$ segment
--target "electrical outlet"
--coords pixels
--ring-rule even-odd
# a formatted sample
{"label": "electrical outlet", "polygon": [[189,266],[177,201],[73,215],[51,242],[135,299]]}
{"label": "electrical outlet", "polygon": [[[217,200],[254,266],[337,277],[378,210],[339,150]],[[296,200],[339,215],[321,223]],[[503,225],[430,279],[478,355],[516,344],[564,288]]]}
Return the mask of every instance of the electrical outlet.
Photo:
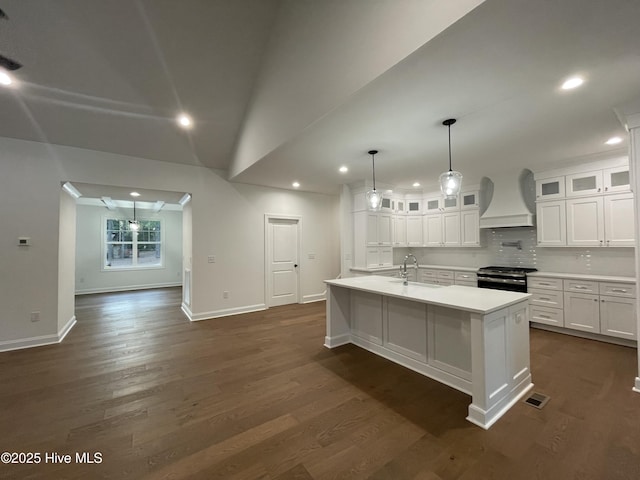
{"label": "electrical outlet", "polygon": [[312,259],[312,260],[316,258],[316,254],[314,253],[309,253],[308,255],[308,259]]}
{"label": "electrical outlet", "polygon": [[228,299],[229,297],[229,291],[223,291],[223,297],[224,299]]}
{"label": "electrical outlet", "polygon": [[216,262],[215,257],[214,255],[209,255],[208,258],[208,263],[214,263]]}
{"label": "electrical outlet", "polygon": [[31,316],[30,318],[31,322],[39,322],[40,320],[40,312],[38,311],[34,311],[36,312],[31,312]]}

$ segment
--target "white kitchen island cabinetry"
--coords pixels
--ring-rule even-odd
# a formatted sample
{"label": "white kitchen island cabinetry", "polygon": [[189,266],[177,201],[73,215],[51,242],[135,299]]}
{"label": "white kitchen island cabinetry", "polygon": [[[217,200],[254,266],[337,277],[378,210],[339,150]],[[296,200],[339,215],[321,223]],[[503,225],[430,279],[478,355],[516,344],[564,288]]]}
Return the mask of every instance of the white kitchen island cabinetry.
{"label": "white kitchen island cabinetry", "polygon": [[532,387],[529,355],[528,294],[480,289],[456,285],[446,287],[413,283],[405,286],[400,279],[375,276],[369,276],[327,281],[327,302],[325,347],[331,348],[351,343],[459,390],[472,396],[466,420],[487,429],[495,422]]}

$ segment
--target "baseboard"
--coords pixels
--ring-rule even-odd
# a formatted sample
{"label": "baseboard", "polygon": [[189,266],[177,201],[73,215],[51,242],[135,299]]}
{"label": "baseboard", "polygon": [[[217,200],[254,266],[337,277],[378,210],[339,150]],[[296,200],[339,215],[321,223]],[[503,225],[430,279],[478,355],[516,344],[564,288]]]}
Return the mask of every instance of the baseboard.
{"label": "baseboard", "polygon": [[193,315],[189,307],[186,303],[183,302],[181,306],[181,309],[182,311],[188,319],[189,321],[193,321]]}
{"label": "baseboard", "polygon": [[267,309],[266,304],[258,304],[219,310],[194,314],[189,311],[192,315],[188,315],[185,309],[188,310],[183,303],[182,310],[189,317],[190,321],[197,321],[213,319],[228,316],[259,311]]}
{"label": "baseboard", "polygon": [[76,317],[74,314],[69,321],[64,325],[62,329],[59,330],[58,335],[58,343],[62,342],[71,329],[75,326],[77,322]]}
{"label": "baseboard", "polygon": [[310,303],[327,300],[326,299],[326,289],[324,292],[317,294],[307,295],[303,296],[302,303]]}
{"label": "baseboard", "polygon": [[632,390],[638,393],[640,393],[640,377],[636,377],[635,380],[635,385]]}
{"label": "baseboard", "polygon": [[75,295],[95,294],[102,293],[108,293],[125,291],[129,291],[151,289],[162,288],[177,287],[181,287],[183,283],[168,282],[170,283],[163,283],[143,285],[132,285],[128,286],[108,287],[94,288],[88,289],[76,290]]}
{"label": "baseboard", "polygon": [[75,315],[74,315],[57,334],[51,335],[45,335],[26,338],[0,342],[0,352],[5,352],[10,351],[56,344],[62,342],[65,337],[77,322]]}

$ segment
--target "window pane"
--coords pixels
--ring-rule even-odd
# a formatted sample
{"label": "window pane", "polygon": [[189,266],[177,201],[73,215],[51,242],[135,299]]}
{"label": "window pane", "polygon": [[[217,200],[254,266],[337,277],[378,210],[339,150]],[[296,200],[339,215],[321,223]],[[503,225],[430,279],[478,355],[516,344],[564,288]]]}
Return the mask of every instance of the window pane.
{"label": "window pane", "polygon": [[142,244],[138,244],[138,265],[144,266],[161,265],[161,251],[160,244],[150,243],[146,243]]}
{"label": "window pane", "polygon": [[133,265],[133,245],[130,243],[124,243],[120,244],[108,244],[107,247],[106,261],[105,265],[108,267],[127,267]]}

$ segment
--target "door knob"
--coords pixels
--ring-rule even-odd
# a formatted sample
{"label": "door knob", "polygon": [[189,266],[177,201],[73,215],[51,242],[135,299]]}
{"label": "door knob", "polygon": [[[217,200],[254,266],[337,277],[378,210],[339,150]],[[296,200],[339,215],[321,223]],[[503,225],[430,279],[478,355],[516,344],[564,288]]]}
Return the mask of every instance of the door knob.
{"label": "door knob", "polygon": [[298,266],[298,264],[294,264],[294,268],[297,268]]}

